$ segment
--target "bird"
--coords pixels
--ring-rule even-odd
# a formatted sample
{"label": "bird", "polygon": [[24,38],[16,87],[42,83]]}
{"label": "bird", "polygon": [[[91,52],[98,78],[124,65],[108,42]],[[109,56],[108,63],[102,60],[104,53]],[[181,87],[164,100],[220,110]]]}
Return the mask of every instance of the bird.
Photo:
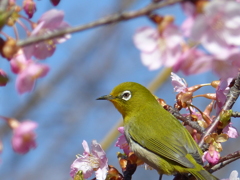
{"label": "bird", "polygon": [[105,95],[96,99],[99,100],[109,100],[121,114],[123,118],[124,132],[127,141],[131,150],[144,162],[156,170],[157,170],[161,177],[162,174],[169,175],[175,175],[176,173],[185,174],[191,173],[197,180],[216,180],[218,179],[203,168],[203,163],[201,157],[204,154],[185,127],[170,113],[161,106],[154,95],[145,87],[140,84],[133,82],[125,82],[118,85],[111,91],[109,95]]}

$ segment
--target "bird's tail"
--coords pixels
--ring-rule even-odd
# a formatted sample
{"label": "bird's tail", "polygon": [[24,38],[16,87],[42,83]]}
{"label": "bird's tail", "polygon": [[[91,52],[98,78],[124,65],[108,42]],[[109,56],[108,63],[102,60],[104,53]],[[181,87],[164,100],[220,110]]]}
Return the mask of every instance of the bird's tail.
{"label": "bird's tail", "polygon": [[203,170],[199,170],[201,171],[191,171],[190,173],[198,180],[219,180],[219,179],[208,172],[209,171]]}

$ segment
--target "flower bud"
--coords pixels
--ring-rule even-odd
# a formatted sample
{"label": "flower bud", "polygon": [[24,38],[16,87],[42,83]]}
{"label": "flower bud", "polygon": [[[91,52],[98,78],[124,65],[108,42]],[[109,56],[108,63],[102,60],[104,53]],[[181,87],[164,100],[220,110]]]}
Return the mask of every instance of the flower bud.
{"label": "flower bud", "polygon": [[107,178],[105,179],[112,180],[123,180],[123,177],[119,172],[114,166],[109,165],[109,169],[107,174]]}
{"label": "flower bud", "polygon": [[12,38],[10,38],[6,40],[3,46],[2,50],[2,54],[5,58],[10,59],[15,55],[13,54],[16,54],[19,48],[16,44],[16,40]]}
{"label": "flower bud", "polygon": [[57,6],[59,4],[60,0],[51,0],[52,4],[55,6]]}
{"label": "flower bud", "polygon": [[212,81],[211,84],[212,87],[217,88],[219,86],[220,82],[219,80],[214,80],[216,81]]}
{"label": "flower bud", "polygon": [[206,160],[211,164],[215,164],[219,162],[218,161],[220,160],[220,155],[218,151],[216,151],[215,147],[212,145],[210,145],[209,148],[209,150],[205,152],[204,153],[203,158],[202,156],[203,161],[207,161]]}
{"label": "flower bud", "polygon": [[9,79],[8,79],[7,75],[4,71],[0,69],[0,86],[5,86],[7,83]]}
{"label": "flower bud", "polygon": [[184,93],[182,92],[178,94],[176,100],[177,98],[177,104],[182,107],[185,108],[186,108],[191,101],[191,100],[193,97],[193,93],[191,92],[186,92]]}
{"label": "flower bud", "polygon": [[23,8],[25,12],[28,16],[30,18],[32,18],[33,15],[36,11],[36,5],[34,1],[32,0],[24,0],[23,3]]}

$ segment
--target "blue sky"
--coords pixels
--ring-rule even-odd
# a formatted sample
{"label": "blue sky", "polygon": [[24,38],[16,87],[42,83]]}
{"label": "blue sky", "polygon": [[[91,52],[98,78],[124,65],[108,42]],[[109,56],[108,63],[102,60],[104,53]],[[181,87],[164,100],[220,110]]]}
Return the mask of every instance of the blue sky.
{"label": "blue sky", "polygon": [[[23,95],[18,95],[15,89],[14,83],[16,76],[10,73],[10,83],[5,87],[0,89],[0,114],[4,116],[15,117],[21,120],[30,119],[36,121],[39,125],[37,131],[37,141],[38,147],[25,155],[19,155],[13,152],[11,145],[11,130],[1,121],[0,137],[4,145],[4,149],[0,157],[1,161],[0,174],[1,179],[22,180],[28,180],[32,179],[39,180],[45,179],[58,180],[63,180],[70,179],[69,172],[71,163],[74,161],[76,154],[81,154],[83,150],[81,143],[84,139],[90,143],[95,138],[99,143],[112,128],[121,117],[115,108],[110,103],[94,100],[98,97],[109,93],[113,87],[122,82],[128,81],[132,81],[140,83],[146,86],[158,74],[160,70],[154,71],[150,71],[141,64],[139,51],[135,47],[132,40],[133,35],[137,28],[144,26],[155,26],[145,17],[139,18],[116,24],[96,28],[73,34],[71,39],[65,43],[58,45],[56,52],[53,56],[41,62],[50,66],[51,70],[47,77],[39,80],[33,92]],[[60,4],[56,8],[65,12],[65,20],[72,26],[83,24],[97,20],[101,17],[125,10],[136,10],[146,5],[151,1],[116,1],[104,0],[100,1],[86,0],[81,1],[75,0],[70,1],[66,0],[62,0]],[[156,93],[156,95],[165,99],[168,104],[173,105],[175,96],[169,79]],[[185,77],[179,72],[180,76],[184,77],[189,84],[189,86],[197,84],[209,82],[218,78],[210,73],[189,77]],[[140,166],[132,179],[158,179],[158,174],[154,171],[146,171]],[[180,10],[179,6],[173,6],[157,11],[162,14],[173,14],[177,17],[175,23],[180,24],[184,17]],[[53,8],[49,1],[36,1],[37,5],[37,12],[32,19],[37,20],[44,12]],[[119,149],[112,145],[107,151],[107,156],[109,159],[109,164],[119,167],[116,156]],[[232,170],[236,169],[240,163],[238,161],[226,167],[215,175],[221,178],[227,178]],[[232,152],[238,149],[234,146],[240,142],[231,140],[227,142],[226,152]],[[1,58],[0,67],[7,72],[10,72],[9,64],[6,60]],[[202,98],[200,101],[196,101],[197,105],[202,108],[210,102]],[[209,88],[203,88],[198,94],[214,90]],[[233,119],[234,126],[238,127],[237,119]],[[129,2],[133,3],[129,6],[120,5]],[[7,33],[12,34],[12,30],[6,29]],[[164,179],[172,179],[172,177],[164,176]],[[237,102],[235,109],[240,105]],[[224,150],[223,155],[226,154]]]}

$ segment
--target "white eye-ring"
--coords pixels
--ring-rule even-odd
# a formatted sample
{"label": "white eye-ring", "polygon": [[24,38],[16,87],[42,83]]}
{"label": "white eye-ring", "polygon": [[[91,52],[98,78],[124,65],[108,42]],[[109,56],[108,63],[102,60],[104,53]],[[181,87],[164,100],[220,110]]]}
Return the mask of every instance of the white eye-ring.
{"label": "white eye-ring", "polygon": [[131,92],[127,90],[123,92],[121,96],[122,99],[128,101],[131,97]]}

